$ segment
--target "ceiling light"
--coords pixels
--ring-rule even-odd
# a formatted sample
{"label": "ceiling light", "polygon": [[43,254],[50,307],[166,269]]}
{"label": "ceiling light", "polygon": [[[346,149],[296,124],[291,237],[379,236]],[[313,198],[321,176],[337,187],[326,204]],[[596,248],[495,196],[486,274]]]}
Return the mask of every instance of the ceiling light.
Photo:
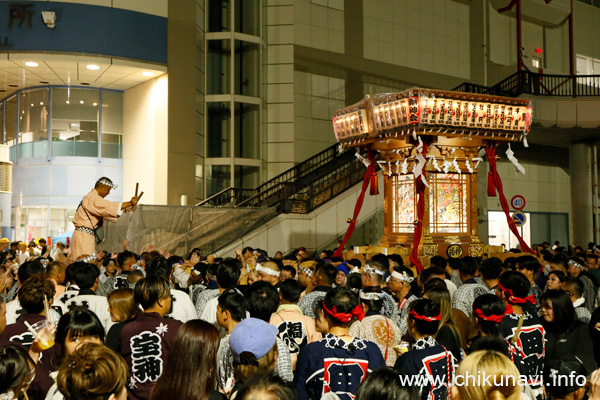
{"label": "ceiling light", "polygon": [[82,100],[81,99],[80,104],[84,104],[84,101]]}
{"label": "ceiling light", "polygon": [[85,67],[90,70],[98,70],[101,68],[98,65],[90,64]]}
{"label": "ceiling light", "polygon": [[34,103],[31,103],[31,107],[34,107]]}
{"label": "ceiling light", "polygon": [[43,106],[45,104],[43,102],[39,102],[41,103],[39,104]]}
{"label": "ceiling light", "polygon": [[148,76],[148,77],[156,75],[154,74],[156,73],[149,71],[144,71],[146,72],[142,72],[143,77],[144,76]]}
{"label": "ceiling light", "polygon": [[27,61],[29,62],[25,62],[25,65],[29,67],[37,67],[38,65],[38,63],[31,61]]}
{"label": "ceiling light", "polygon": [[97,103],[93,103],[93,106],[97,106]]}

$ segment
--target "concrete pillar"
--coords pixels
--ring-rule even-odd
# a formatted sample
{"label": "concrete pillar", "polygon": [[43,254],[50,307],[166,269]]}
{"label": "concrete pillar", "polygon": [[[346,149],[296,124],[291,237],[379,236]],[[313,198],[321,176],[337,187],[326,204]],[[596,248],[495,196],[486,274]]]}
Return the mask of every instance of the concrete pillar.
{"label": "concrete pillar", "polygon": [[574,245],[579,245],[585,248],[588,242],[593,241],[593,215],[592,192],[592,170],[591,166],[592,160],[591,149],[591,145],[586,143],[571,143],[569,148],[570,180],[570,189],[571,203],[569,223],[570,227],[570,243]]}

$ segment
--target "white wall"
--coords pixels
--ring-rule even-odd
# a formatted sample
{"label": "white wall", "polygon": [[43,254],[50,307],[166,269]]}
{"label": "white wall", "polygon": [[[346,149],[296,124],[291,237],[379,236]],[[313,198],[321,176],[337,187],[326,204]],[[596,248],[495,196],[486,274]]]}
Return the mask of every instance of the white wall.
{"label": "white wall", "polygon": [[125,200],[134,194],[136,181],[140,183],[140,191],[144,191],[143,203],[150,204],[167,204],[167,163],[168,151],[168,78],[165,74],[124,92],[123,117],[123,185],[123,195]]}

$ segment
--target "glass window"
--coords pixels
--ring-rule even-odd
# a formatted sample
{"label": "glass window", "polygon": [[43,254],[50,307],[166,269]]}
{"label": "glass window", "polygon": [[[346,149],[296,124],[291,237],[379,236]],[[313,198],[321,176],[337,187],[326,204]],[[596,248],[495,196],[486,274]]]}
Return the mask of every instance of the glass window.
{"label": "glass window", "polygon": [[399,233],[414,233],[415,209],[415,200],[414,175],[410,174],[406,175],[393,176],[393,231]]}
{"label": "glass window", "polygon": [[101,154],[102,158],[122,158],[122,143],[123,121],[123,94],[119,92],[106,91],[102,91],[102,152]]}
{"label": "glass window", "polygon": [[229,165],[211,165],[207,167],[206,171],[207,187],[207,192],[206,197],[209,197],[231,186],[231,169]]}
{"label": "glass window", "polygon": [[231,52],[231,40],[209,40],[208,43],[207,69],[206,82],[206,86],[207,94],[230,94],[230,86],[231,70],[230,66]]}
{"label": "glass window", "polygon": [[258,72],[259,70],[259,45],[254,43],[235,40],[235,93],[241,95],[259,97],[259,92]]}
{"label": "glass window", "polygon": [[258,0],[235,0],[235,31],[255,36],[259,36],[260,18],[260,5]]}
{"label": "glass window", "polygon": [[10,149],[10,160],[15,163],[16,159],[16,137],[17,125],[16,121],[17,117],[17,96],[14,96],[5,101],[6,112],[5,119],[5,131],[6,129],[5,143]]}
{"label": "glass window", "polygon": [[48,89],[38,89],[36,90],[24,91],[19,94],[19,149],[19,158],[40,157],[46,157],[47,153],[48,137],[47,133],[48,119]]}
{"label": "glass window", "polygon": [[230,140],[231,134],[231,116],[230,103],[220,102],[213,103],[207,103],[207,157],[231,157],[231,144]]}
{"label": "glass window", "polygon": [[249,166],[235,166],[235,182],[234,187],[239,188],[254,188],[258,186],[259,178],[259,167]]}
{"label": "glass window", "polygon": [[0,103],[0,143],[4,143],[5,138],[4,137],[4,126],[2,122],[3,121],[4,109],[3,103]]}
{"label": "glass window", "polygon": [[429,175],[429,181],[431,186],[430,197],[430,233],[467,233],[467,199],[467,177],[470,175],[448,174],[439,174],[433,173]]}
{"label": "glass window", "polygon": [[208,0],[208,32],[221,32],[230,31],[230,25],[231,5],[229,0]]}
{"label": "glass window", "polygon": [[235,103],[235,123],[234,128],[235,148],[235,157],[246,158],[260,158],[259,151],[259,105],[240,103]]}
{"label": "glass window", "polygon": [[99,94],[98,90],[84,89],[54,88],[52,94],[52,156],[75,156],[98,157],[98,112]]}

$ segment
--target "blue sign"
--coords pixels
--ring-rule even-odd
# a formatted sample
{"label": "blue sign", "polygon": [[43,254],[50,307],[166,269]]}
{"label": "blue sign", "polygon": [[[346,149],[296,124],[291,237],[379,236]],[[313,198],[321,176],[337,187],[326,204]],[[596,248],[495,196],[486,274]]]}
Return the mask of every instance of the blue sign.
{"label": "blue sign", "polygon": [[515,211],[511,216],[513,221],[517,227],[523,226],[526,222],[527,221],[526,217],[524,213],[520,211]]}

